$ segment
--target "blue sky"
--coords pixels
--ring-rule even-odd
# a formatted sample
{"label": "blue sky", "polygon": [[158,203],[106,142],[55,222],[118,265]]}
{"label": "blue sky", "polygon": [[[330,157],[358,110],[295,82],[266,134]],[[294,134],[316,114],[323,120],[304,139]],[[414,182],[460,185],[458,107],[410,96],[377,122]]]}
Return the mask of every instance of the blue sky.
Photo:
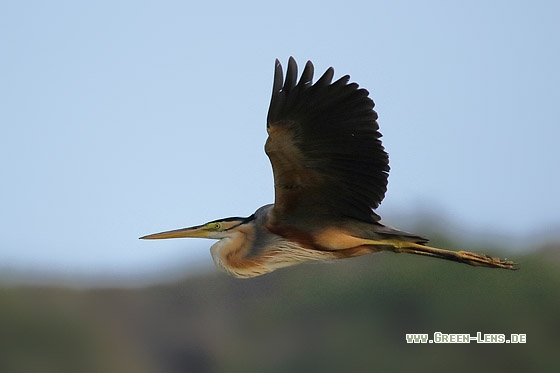
{"label": "blue sky", "polygon": [[173,263],[211,267],[210,241],[183,240],[139,241],[140,235],[197,224],[222,217],[250,215],[257,207],[273,201],[272,173],[263,149],[266,138],[265,121],[271,90],[275,57],[285,64],[292,54],[302,67],[307,59],[313,60],[318,75],[331,65],[337,76],[348,74],[373,97],[391,164],[388,193],[378,212],[392,225],[399,226],[398,217],[430,214],[440,217],[442,225],[482,241],[489,237],[501,237],[502,243],[520,251],[529,238],[554,236],[560,225],[559,131],[560,71],[558,3],[553,1],[452,1],[274,2],[211,3],[192,5],[182,1],[106,1],[90,2],[56,1],[3,2],[0,6],[0,174],[0,268],[61,271],[69,273],[131,273],[162,268]]}

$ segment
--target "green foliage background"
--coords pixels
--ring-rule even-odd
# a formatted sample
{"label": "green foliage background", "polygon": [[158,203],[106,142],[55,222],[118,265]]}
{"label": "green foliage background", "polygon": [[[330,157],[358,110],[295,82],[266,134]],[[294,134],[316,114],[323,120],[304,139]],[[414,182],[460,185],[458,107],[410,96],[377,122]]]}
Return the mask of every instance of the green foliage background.
{"label": "green foliage background", "polygon": [[[398,371],[406,369],[438,371],[549,371],[556,365],[560,343],[560,248],[553,246],[516,259],[522,268],[518,271],[493,270],[401,254],[384,253],[333,263],[301,265],[249,280],[234,279],[218,272],[187,278],[177,283],[132,289],[114,288],[80,290],[49,287],[0,287],[0,372],[239,372]],[[527,334],[526,344],[406,344],[405,333],[428,333],[432,338],[434,332],[453,333],[504,333],[508,338],[511,333]]]}

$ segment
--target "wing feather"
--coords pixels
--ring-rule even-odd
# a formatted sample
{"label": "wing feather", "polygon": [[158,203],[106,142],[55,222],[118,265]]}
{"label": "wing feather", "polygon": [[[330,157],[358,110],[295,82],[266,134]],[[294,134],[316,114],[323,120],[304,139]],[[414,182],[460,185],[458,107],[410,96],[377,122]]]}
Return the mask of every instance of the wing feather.
{"label": "wing feather", "polygon": [[374,103],[369,97],[369,92],[354,83],[349,83],[350,77],[346,75],[333,82],[334,70],[330,68],[313,84],[314,68],[312,62],[307,61],[298,84],[297,79],[297,63],[290,56],[285,80],[280,62],[276,59],[273,89],[267,120],[268,137],[265,149],[273,167],[275,183],[275,205],[272,212],[276,219],[284,221],[307,221],[317,216],[348,217],[368,222],[375,222],[380,219],[373,211],[383,199],[386,191],[389,167],[387,154],[382,146]]}

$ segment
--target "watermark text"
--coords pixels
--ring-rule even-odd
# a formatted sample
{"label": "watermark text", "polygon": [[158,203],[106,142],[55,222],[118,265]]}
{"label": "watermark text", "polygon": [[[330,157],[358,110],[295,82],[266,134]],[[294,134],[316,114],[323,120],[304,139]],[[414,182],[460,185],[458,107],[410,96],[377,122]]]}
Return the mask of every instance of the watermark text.
{"label": "watermark text", "polygon": [[431,339],[429,334],[406,334],[406,343],[469,343],[473,342],[478,343],[495,343],[499,344],[506,343],[527,343],[527,339],[526,334],[510,334],[508,337],[504,334],[499,334],[483,333],[479,332],[475,335],[465,334],[450,334],[438,332],[434,332]]}

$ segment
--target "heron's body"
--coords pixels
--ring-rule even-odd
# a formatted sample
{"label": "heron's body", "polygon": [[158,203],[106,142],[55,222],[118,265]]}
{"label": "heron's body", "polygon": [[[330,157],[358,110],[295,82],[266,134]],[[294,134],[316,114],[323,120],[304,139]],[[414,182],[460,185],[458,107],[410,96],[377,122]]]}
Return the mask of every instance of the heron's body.
{"label": "heron's body", "polygon": [[152,239],[188,237],[199,237],[219,239],[210,249],[216,266],[237,277],[254,277],[284,267],[312,260],[331,260],[359,256],[380,251],[403,252],[430,256],[480,266],[513,269],[514,263],[485,255],[461,251],[457,252],[429,247],[425,238],[383,225],[374,210],[383,199],[386,190],[389,167],[387,154],[382,146],[373,102],[368,96],[368,92],[354,83],[348,83],[349,77],[345,76],[333,83],[333,69],[329,68],[316,83],[312,85],[313,65],[308,61],[298,84],[296,62],[290,57],[285,82],[280,64],[277,60],[273,90],[267,123],[268,138],[265,147],[274,171],[275,204],[263,206],[248,218],[230,218],[213,221],[203,225],[150,235],[141,238]]}
{"label": "heron's body", "polygon": [[[249,219],[254,219],[254,224],[243,223],[237,226],[234,232],[216,243],[211,248],[211,253],[216,266],[238,277],[251,277],[264,274],[280,268],[311,260],[320,260],[325,261],[357,256],[381,250],[373,244],[374,240],[363,237],[378,237],[376,241],[381,244],[382,238],[371,229],[359,231],[350,227],[338,227],[334,225],[325,227],[318,227],[310,231],[305,227],[293,226],[276,230],[269,223],[269,217],[274,205],[266,205],[257,210]],[[423,242],[427,240],[416,238]]]}

